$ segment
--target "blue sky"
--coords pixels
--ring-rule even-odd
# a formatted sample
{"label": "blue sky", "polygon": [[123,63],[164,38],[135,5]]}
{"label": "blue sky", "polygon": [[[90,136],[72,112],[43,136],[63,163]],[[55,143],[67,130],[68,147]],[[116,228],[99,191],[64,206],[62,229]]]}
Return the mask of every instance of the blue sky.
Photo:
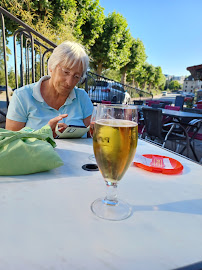
{"label": "blue sky", "polygon": [[147,62],[155,66],[161,66],[163,73],[171,75],[181,76],[190,74],[190,72],[185,69],[189,66],[202,64],[202,25],[201,21],[202,11],[202,0],[153,0],[100,0],[100,5],[105,9],[104,12],[106,16],[114,11],[115,11],[121,14],[126,18],[131,34],[134,38],[140,38],[144,44],[146,53],[148,57]]}

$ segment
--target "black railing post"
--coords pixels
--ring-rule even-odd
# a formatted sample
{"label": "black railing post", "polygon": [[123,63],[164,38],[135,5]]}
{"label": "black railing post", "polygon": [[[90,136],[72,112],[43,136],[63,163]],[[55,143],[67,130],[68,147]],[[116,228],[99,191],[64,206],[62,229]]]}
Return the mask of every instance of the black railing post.
{"label": "black railing post", "polygon": [[21,78],[20,83],[21,88],[24,84],[24,71],[23,56],[23,33],[21,33],[20,36],[20,53],[21,57],[20,60],[21,58],[20,71],[20,80]]}
{"label": "black railing post", "polygon": [[[3,45],[4,62],[4,64],[5,78],[6,88],[6,92],[7,108],[9,104],[8,89],[8,77],[7,62],[6,46],[5,30],[4,17],[2,13],[0,13],[1,17],[2,29]],[[1,111],[0,112],[1,114],[5,116],[5,113]]]}
{"label": "black railing post", "polygon": [[16,90],[18,87],[18,74],[17,59],[17,52],[16,39],[16,35],[14,35],[14,56],[15,70],[15,78]]}

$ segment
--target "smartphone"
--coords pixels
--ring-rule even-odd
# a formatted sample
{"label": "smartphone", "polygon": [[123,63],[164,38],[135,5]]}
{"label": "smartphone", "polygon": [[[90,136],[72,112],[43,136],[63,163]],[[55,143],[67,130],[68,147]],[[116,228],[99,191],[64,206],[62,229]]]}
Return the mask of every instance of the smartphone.
{"label": "smartphone", "polygon": [[82,126],[74,125],[69,125],[69,127],[84,128],[86,128],[86,126]]}

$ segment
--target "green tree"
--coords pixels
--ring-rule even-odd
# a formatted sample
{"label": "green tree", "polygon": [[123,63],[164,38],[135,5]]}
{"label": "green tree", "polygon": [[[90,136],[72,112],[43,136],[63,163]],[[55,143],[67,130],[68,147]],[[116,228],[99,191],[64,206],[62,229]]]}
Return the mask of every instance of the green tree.
{"label": "green tree", "polygon": [[146,60],[147,56],[146,55],[144,46],[142,41],[138,38],[137,40],[133,38],[132,40],[132,44],[130,48],[130,55],[128,63],[126,63],[126,65],[121,68],[122,77],[121,82],[124,84],[126,84],[126,76],[127,72],[129,73],[131,72],[129,71],[141,69],[140,68]]}
{"label": "green tree", "polygon": [[113,13],[108,15],[105,19],[105,23],[103,27],[103,31],[100,36],[96,39],[95,44],[91,47],[90,51],[93,59],[92,66],[96,72],[96,73],[100,75],[103,69],[111,68],[117,70],[126,65],[129,61],[130,53],[130,49],[132,42],[132,38],[130,33],[128,27],[126,19],[118,13],[113,12]]}
{"label": "green tree", "polygon": [[[15,79],[15,73],[13,68],[11,67],[8,72],[8,83],[11,88],[14,89],[16,88]],[[19,80],[21,79],[19,78],[18,78]]]}
{"label": "green tree", "polygon": [[141,89],[145,89],[147,84],[147,79],[146,64],[144,63],[138,70],[134,70],[131,75],[131,76],[133,80],[133,85],[134,85],[141,88]]}
{"label": "green tree", "polygon": [[103,10],[105,10],[99,4],[99,0],[76,0],[76,9],[77,19],[75,22],[73,33],[77,39],[78,39],[88,48],[94,44],[96,39],[97,39],[102,32],[103,30],[104,21],[105,17]]}
{"label": "green tree", "polygon": [[168,86],[169,89],[172,90],[176,90],[180,88],[181,86],[179,82],[175,80],[172,81],[171,80]]}
{"label": "green tree", "polygon": [[148,90],[150,91],[154,83],[155,79],[155,67],[151,64],[145,63],[144,65],[146,76],[146,80],[145,82],[148,86]]}
{"label": "green tree", "polygon": [[138,87],[143,88],[141,89],[146,89],[148,85],[148,90],[150,91],[152,87],[153,86],[155,81],[155,77],[156,71],[154,66],[145,62],[139,69],[135,70],[133,70],[131,74],[128,76],[130,79],[131,81],[131,77],[134,81],[133,85],[134,84]]}
{"label": "green tree", "polygon": [[105,69],[107,70],[103,70],[102,74],[103,76],[116,81],[120,82],[121,80],[121,75],[120,70],[119,70]]}
{"label": "green tree", "polygon": [[[99,0],[31,0],[2,0],[2,7],[6,8],[11,13],[48,38],[58,44],[62,41],[67,39],[71,40],[76,39],[83,43],[88,48],[93,45],[96,39],[102,31],[102,26],[104,22],[104,15],[103,8],[99,4]],[[15,22],[9,20],[5,17],[6,22],[7,36],[11,35],[18,27]]]}
{"label": "green tree", "polygon": [[[0,85],[5,85],[6,80],[5,79],[5,73],[4,58],[3,43],[2,39],[0,39]],[[6,46],[6,50],[7,54],[6,58],[7,62],[9,59],[9,55],[11,55],[11,53],[10,49]],[[0,32],[0,38],[1,36],[1,30]]]}
{"label": "green tree", "polygon": [[163,75],[162,70],[160,66],[156,66],[158,67],[155,67],[155,75],[154,82],[153,86],[156,88],[160,88],[162,90],[164,89],[166,81],[166,77]]}
{"label": "green tree", "polygon": [[[76,19],[75,10],[72,9],[65,12],[63,9],[64,5],[59,5],[58,0],[54,0],[53,4],[50,0],[44,0],[40,1],[36,0],[31,1],[29,0],[2,0],[1,6],[7,10],[15,16],[43,35],[47,38],[56,43],[60,37],[65,38],[69,38],[70,40],[74,39],[72,32],[72,28]],[[11,20],[5,15],[5,19],[6,35],[7,37],[13,35],[13,32],[20,27],[17,23]],[[56,26],[54,21],[58,24]],[[57,2],[58,6],[55,6]],[[74,1],[76,0],[72,0],[69,2]],[[64,30],[65,25],[65,32]]]}

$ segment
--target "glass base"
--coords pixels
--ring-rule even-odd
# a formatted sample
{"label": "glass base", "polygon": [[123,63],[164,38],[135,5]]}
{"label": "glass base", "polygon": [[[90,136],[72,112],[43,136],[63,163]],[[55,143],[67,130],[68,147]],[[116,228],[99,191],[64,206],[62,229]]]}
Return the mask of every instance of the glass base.
{"label": "glass base", "polygon": [[99,217],[105,219],[113,221],[116,221],[123,220],[131,216],[132,214],[132,209],[126,202],[119,200],[118,201],[116,204],[107,204],[105,200],[105,199],[100,198],[96,200],[91,204],[91,209],[94,214]]}

